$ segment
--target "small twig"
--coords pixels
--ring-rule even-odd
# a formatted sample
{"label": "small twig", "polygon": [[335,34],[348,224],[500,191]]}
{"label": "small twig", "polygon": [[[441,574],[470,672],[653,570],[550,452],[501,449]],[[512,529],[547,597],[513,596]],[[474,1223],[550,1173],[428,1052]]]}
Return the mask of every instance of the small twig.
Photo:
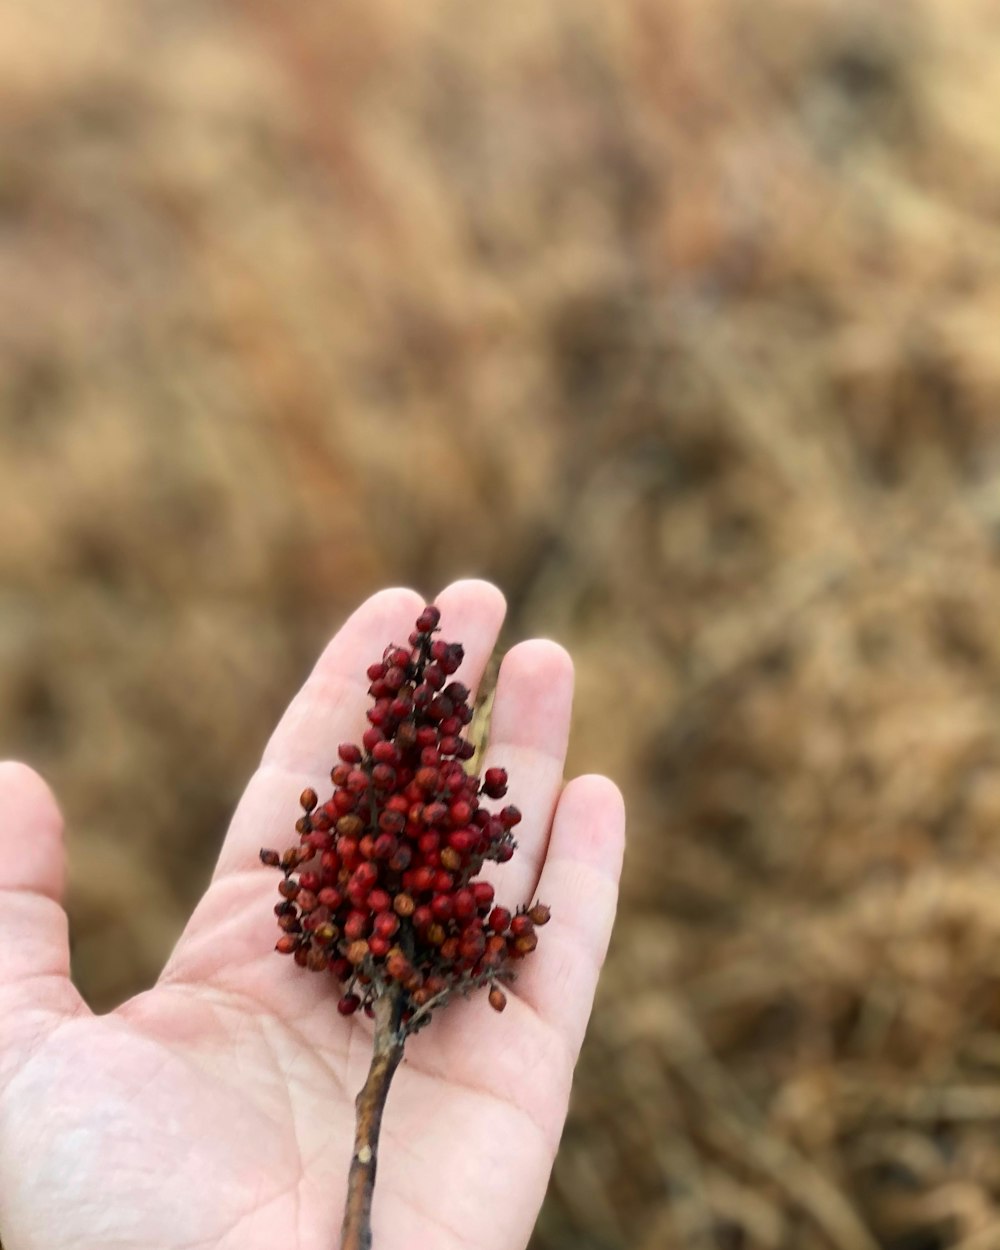
{"label": "small twig", "polygon": [[340,1250],[372,1250],[371,1209],[376,1172],[379,1136],[382,1116],[392,1079],[403,1055],[403,1043],[400,1033],[402,994],[399,986],[390,986],[375,1002],[375,1030],[373,1042],[373,1056],[367,1079],[356,1099],[356,1130],[354,1148],[348,1179],[348,1189]]}
{"label": "small twig", "polygon": [[448,987],[435,995],[419,1008],[400,1030],[400,1036],[404,1037],[416,1030],[430,1014],[435,1007],[447,1002],[456,987]]}

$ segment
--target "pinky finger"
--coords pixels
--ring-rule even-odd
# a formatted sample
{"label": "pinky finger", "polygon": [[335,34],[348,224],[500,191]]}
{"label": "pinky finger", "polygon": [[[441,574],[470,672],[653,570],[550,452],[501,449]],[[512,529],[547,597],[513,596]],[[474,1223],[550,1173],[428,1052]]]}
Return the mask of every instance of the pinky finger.
{"label": "pinky finger", "polygon": [[68,920],[61,904],[64,880],[63,822],[54,798],[38,774],[23,764],[3,761],[0,765],[0,893],[3,897],[0,918],[0,1039],[8,1039],[16,1032],[24,1015],[39,1010],[62,1015],[78,1010],[83,1002],[69,980]]}
{"label": "pinky finger", "polygon": [[574,1057],[581,1046],[590,1014],[598,977],[606,955],[616,911],[624,847],[625,813],[621,792],[607,777],[586,774],[571,781],[564,789],[555,814],[548,851],[538,885],[538,899],[550,907],[551,919],[539,936],[538,949],[524,961],[513,988],[516,995],[563,1036]]}

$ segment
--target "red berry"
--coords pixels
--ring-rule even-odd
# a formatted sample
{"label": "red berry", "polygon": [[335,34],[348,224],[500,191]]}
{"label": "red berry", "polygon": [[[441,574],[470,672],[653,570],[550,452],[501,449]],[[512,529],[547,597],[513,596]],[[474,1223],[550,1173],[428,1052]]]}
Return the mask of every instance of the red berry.
{"label": "red berry", "polygon": [[414,780],[421,791],[429,793],[435,791],[439,783],[439,774],[437,769],[430,767],[422,767],[416,772]]}
{"label": "red berry", "polygon": [[489,926],[494,932],[498,934],[506,932],[510,925],[511,921],[511,913],[507,908],[496,906],[490,913],[488,922]]}
{"label": "red berry", "polygon": [[448,845],[462,856],[469,854],[478,843],[478,835],[470,829],[466,828],[452,831],[448,836]]}
{"label": "red berry", "polygon": [[480,958],[485,950],[486,940],[481,930],[471,927],[464,930],[460,939],[459,949],[463,960],[471,964]]}
{"label": "red berry", "polygon": [[338,1000],[337,1009],[342,1016],[348,1016],[354,1013],[360,1005],[361,999],[354,993],[345,995]]}
{"label": "red berry", "polygon": [[477,914],[477,906],[473,892],[469,889],[461,889],[453,895],[453,913],[456,919],[460,921],[469,919]]}
{"label": "red berry", "polygon": [[510,931],[516,938],[533,932],[533,924],[531,918],[526,914],[519,914],[514,917],[510,925]]}
{"label": "red berry", "polygon": [[376,916],[374,924],[374,933],[378,936],[384,938],[390,938],[394,936],[399,928],[399,917],[391,911],[383,911]]}
{"label": "red berry", "polygon": [[[358,796],[344,787],[336,791],[333,797],[332,802],[334,809],[338,814],[337,825],[346,816],[354,814],[358,806]],[[354,819],[358,822],[359,829],[361,826],[360,818],[354,815]]]}
{"label": "red berry", "polygon": [[403,845],[399,845],[388,862],[389,868],[396,872],[404,872],[409,868],[412,861],[413,852],[409,846]]}
{"label": "red berry", "polygon": [[431,901],[430,907],[435,920],[444,922],[450,919],[453,913],[453,903],[452,896],[442,893],[434,895]]}
{"label": "red berry", "polygon": [[472,804],[462,798],[452,803],[449,810],[449,814],[453,827],[456,828],[467,825],[472,816],[473,812]]}
{"label": "red berry", "polygon": [[368,948],[372,956],[379,958],[383,958],[388,952],[392,944],[389,939],[376,934],[368,939]]}
{"label": "red berry", "polygon": [[286,954],[291,954],[296,951],[298,944],[298,938],[291,934],[284,934],[276,941],[275,948],[279,953]]}
{"label": "red berry", "polygon": [[502,798],[505,794],[507,789],[508,776],[505,769],[498,767],[491,767],[486,770],[483,779],[483,791],[489,798],[496,799]]}
{"label": "red berry", "polygon": [[413,878],[413,888],[415,892],[420,893],[428,892],[434,888],[435,874],[433,870],[426,866],[421,866],[415,870]]}
{"label": "red berry", "polygon": [[391,859],[398,847],[397,839],[390,833],[383,833],[374,839],[372,853],[373,858],[380,860],[387,860]]}
{"label": "red berry", "polygon": [[372,781],[376,787],[381,790],[389,790],[396,784],[396,771],[390,764],[380,763],[375,765],[372,771]]}
{"label": "red berry", "polygon": [[353,743],[346,742],[340,744],[338,748],[338,754],[341,760],[348,764],[356,764],[361,762],[362,754],[357,745]]}
{"label": "red berry", "polygon": [[368,931],[369,918],[366,912],[358,910],[352,910],[348,915],[343,925],[344,936],[347,941],[352,942],[364,937]]}
{"label": "red berry", "polygon": [[447,654],[439,661],[443,670],[447,675],[451,675],[455,673],[461,665],[464,655],[464,649],[461,643],[453,643],[449,645]]}
{"label": "red berry", "polygon": [[373,888],[378,879],[378,869],[375,864],[365,860],[356,868],[351,879],[352,883],[356,883],[359,888],[369,892]]}
{"label": "red berry", "polygon": [[391,898],[387,891],[380,888],[371,890],[368,896],[368,906],[374,912],[379,913],[388,911],[391,905]]}
{"label": "red berry", "polygon": [[374,749],[375,745],[384,740],[385,735],[380,728],[373,726],[365,730],[362,738],[362,742],[365,750],[370,751]]}
{"label": "red berry", "polygon": [[437,628],[440,622],[440,611],[436,606],[428,605],[423,610],[417,619],[416,624],[416,630],[421,633],[427,633],[432,631]]}
{"label": "red berry", "polygon": [[484,910],[492,903],[495,893],[494,888],[490,883],[483,881],[475,881],[471,886],[479,909]]}
{"label": "red berry", "polygon": [[356,866],[359,852],[358,843],[356,839],[352,837],[342,836],[337,839],[336,849],[344,867],[350,869]]}

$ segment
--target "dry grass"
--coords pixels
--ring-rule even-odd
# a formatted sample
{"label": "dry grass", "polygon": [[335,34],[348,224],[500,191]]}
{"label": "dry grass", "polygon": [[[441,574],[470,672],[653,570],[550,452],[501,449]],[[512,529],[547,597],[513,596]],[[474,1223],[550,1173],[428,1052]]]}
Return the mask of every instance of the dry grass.
{"label": "dry grass", "polygon": [[150,981],[205,879],[230,808],[272,721],[334,623],[369,589],[402,579],[429,591],[457,572],[495,577],[511,597],[510,637],[550,632],[572,647],[581,672],[573,768],[609,770],[626,788],[633,822],[623,911],[535,1250],[993,1250],[1000,1245],[1000,412],[999,13],[992,0],[760,0],[557,0],[500,6],[374,0],[348,15],[342,6],[90,2],[67,39],[61,4],[42,0],[0,13],[0,750],[32,758],[58,785],[71,819],[76,974],[94,1003],[106,1005]]}

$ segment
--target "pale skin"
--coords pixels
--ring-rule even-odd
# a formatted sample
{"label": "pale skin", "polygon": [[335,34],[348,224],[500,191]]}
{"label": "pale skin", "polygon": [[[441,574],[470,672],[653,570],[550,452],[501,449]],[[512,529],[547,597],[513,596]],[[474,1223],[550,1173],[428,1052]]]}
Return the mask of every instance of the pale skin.
{"label": "pale skin", "polygon": [[[232,820],[212,879],[155,986],[106,1016],[93,1014],[70,982],[61,816],[43,780],[21,763],[0,764],[0,1231],[5,1250],[330,1250],[338,1245],[353,1134],[354,1100],[369,1067],[372,1024],[360,1015],[345,1020],[336,1013],[336,985],[327,974],[306,973],[274,952],[277,874],[259,864],[259,847],[291,845],[299,792],[308,784],[329,793],[328,771],[339,741],[359,739],[367,703],[363,671],[389,641],[404,641],[424,601],[412,590],[393,589],[372,596],[342,626],[275,730]],[[408,1045],[385,1109],[373,1216],[375,1250],[524,1250],[537,1216],[565,1118],[572,1076],[613,922],[623,847],[624,813],[619,790],[603,776],[562,779],[573,685],[572,661],[555,643],[535,639],[512,648],[501,665],[487,761],[511,773],[510,799],[524,811],[515,859],[491,873],[500,903],[545,900],[554,913],[498,1016],[481,993],[445,1007]],[[439,594],[443,637],[464,642],[467,657],[458,677],[474,689],[497,639],[505,608],[501,592],[482,581],[462,581]]]}

